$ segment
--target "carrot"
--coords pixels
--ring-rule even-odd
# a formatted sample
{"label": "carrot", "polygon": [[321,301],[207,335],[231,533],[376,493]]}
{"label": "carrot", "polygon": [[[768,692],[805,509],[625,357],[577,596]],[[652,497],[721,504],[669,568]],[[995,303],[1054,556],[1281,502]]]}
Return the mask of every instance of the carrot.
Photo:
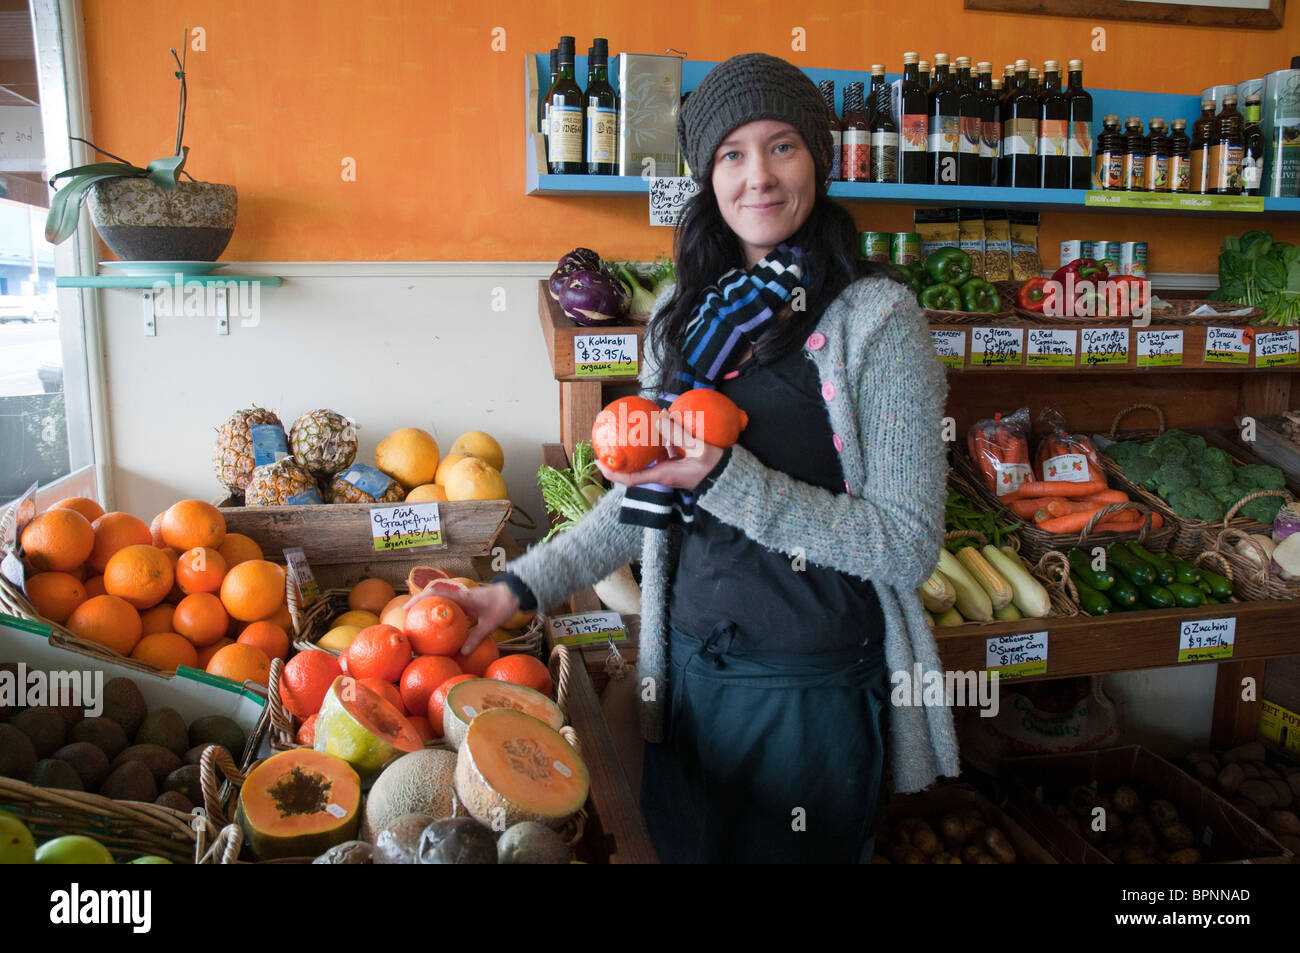
{"label": "carrot", "polygon": [[1050,518],[1037,523],[1037,528],[1050,533],[1064,533],[1077,532],[1083,529],[1091,518],[1102,507],[1098,507],[1093,510],[1070,514],[1063,516]]}
{"label": "carrot", "polygon": [[1107,490],[1105,482],[1097,481],[1079,483],[1064,481],[1027,481],[1019,487],[1023,495],[1029,497],[1060,497],[1081,498]]}
{"label": "carrot", "polygon": [[1087,502],[1092,502],[1104,504],[1130,502],[1130,497],[1124,492],[1120,490],[1108,489],[1082,497],[1080,501]]}
{"label": "carrot", "polygon": [[1106,504],[1097,502],[1079,501],[1057,498],[1050,498],[1043,508],[1051,517],[1064,516],[1073,513],[1086,511],[1091,512]]}
{"label": "carrot", "polygon": [[1018,516],[1023,519],[1033,519],[1039,510],[1051,500],[1048,498],[1031,498],[1015,499],[1008,503],[1007,498],[1003,497],[1002,502]]}

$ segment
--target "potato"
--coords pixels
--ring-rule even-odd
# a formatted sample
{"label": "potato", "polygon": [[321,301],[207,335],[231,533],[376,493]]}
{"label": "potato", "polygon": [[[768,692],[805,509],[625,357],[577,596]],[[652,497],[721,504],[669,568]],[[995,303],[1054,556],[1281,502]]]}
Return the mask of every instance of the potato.
{"label": "potato", "polygon": [[1291,807],[1294,800],[1294,796],[1291,788],[1285,781],[1280,778],[1271,778],[1266,780],[1274,789],[1277,794],[1277,800],[1276,807],[1279,809],[1287,809]]}
{"label": "potato", "polygon": [[927,859],[925,855],[912,846],[900,844],[894,848],[891,854],[892,861],[897,864],[923,864],[927,863]]}
{"label": "potato", "polygon": [[1253,821],[1258,822],[1262,819],[1260,809],[1253,801],[1241,796],[1231,798],[1231,803],[1239,810]]}
{"label": "potato", "polygon": [[1209,762],[1197,762],[1192,765],[1193,771],[1198,780],[1207,785],[1214,785],[1217,781],[1220,772]]}
{"label": "potato", "polygon": [[1155,831],[1151,823],[1146,817],[1138,816],[1133,818],[1128,822],[1127,829],[1130,844],[1139,849],[1148,851],[1154,847],[1156,840]]}
{"label": "potato", "polygon": [[1256,762],[1266,760],[1266,751],[1262,743],[1258,741],[1252,741],[1226,751],[1221,758],[1226,763],[1230,763],[1242,761],[1252,761]]}
{"label": "potato", "polygon": [[1119,785],[1113,795],[1114,810],[1123,815],[1135,815],[1141,812],[1142,803],[1140,797],[1132,787],[1127,785]]}
{"label": "potato", "polygon": [[[1300,836],[1290,834],[1282,833],[1276,835],[1276,838],[1282,846],[1291,851],[1298,858],[1300,858]],[[1298,861],[1293,859],[1293,863]]]}
{"label": "potato", "polygon": [[1122,857],[1124,864],[1150,864],[1154,862],[1153,858],[1146,851],[1134,846],[1130,846],[1124,850]]}
{"label": "potato", "polygon": [[1248,780],[1243,782],[1238,793],[1254,802],[1260,809],[1266,809],[1274,807],[1278,801],[1277,793],[1269,782],[1261,780]]}
{"label": "potato", "polygon": [[1197,751],[1193,751],[1186,756],[1186,760],[1190,763],[1206,763],[1214,765],[1217,771],[1219,764],[1218,758],[1212,752]]}
{"label": "potato", "polygon": [[1014,864],[1016,860],[1016,854],[1009,841],[1000,829],[990,826],[983,833],[983,842],[989,853],[995,857],[1000,864]]}
{"label": "potato", "polygon": [[945,843],[953,847],[960,846],[966,842],[967,836],[965,825],[961,817],[952,813],[947,813],[940,819],[940,834]]}
{"label": "potato", "polygon": [[896,838],[899,844],[910,845],[912,841],[913,834],[924,827],[928,827],[923,819],[917,816],[910,816],[904,818],[896,824]]}
{"label": "potato", "polygon": [[1260,773],[1261,778],[1267,780],[1277,779],[1281,777],[1276,770],[1265,763],[1260,762],[1256,765]]}
{"label": "potato", "polygon": [[1162,841],[1171,851],[1176,851],[1191,847],[1195,842],[1194,834],[1186,825],[1179,822],[1175,822],[1161,826],[1160,835]]}
{"label": "potato", "polygon": [[1097,804],[1098,796],[1096,790],[1088,786],[1080,785],[1071,789],[1067,795],[1067,804],[1072,812],[1084,819],[1090,819],[1092,810]]}
{"label": "potato", "polygon": [[937,836],[927,824],[925,827],[914,832],[912,839],[912,846],[928,857],[932,857],[942,851],[942,846]]}
{"label": "potato", "polygon": [[987,853],[983,853],[978,856],[976,863],[979,864],[996,865],[1000,862],[995,858]]}
{"label": "potato", "polygon": [[1244,775],[1247,780],[1260,780],[1262,776],[1257,766],[1250,763],[1242,762],[1241,765]]}
{"label": "potato", "polygon": [[972,808],[964,810],[961,814],[962,821],[965,828],[966,836],[968,840],[977,834],[985,828],[986,822],[984,818],[978,810]]}
{"label": "potato", "polygon": [[930,864],[941,864],[946,865],[950,863],[952,855],[945,851],[941,851],[930,858]]}
{"label": "potato", "polygon": [[1219,791],[1226,795],[1232,795],[1238,790],[1245,779],[1244,770],[1240,764],[1233,763],[1225,766],[1218,774],[1217,781]]}
{"label": "potato", "polygon": [[1269,830],[1277,834],[1300,835],[1300,817],[1288,810],[1269,810],[1265,816],[1266,824]]}
{"label": "potato", "polygon": [[891,864],[892,862],[888,858],[878,854],[874,854],[871,859],[870,864]]}
{"label": "potato", "polygon": [[1159,799],[1151,802],[1148,813],[1157,826],[1162,826],[1178,822],[1179,818],[1177,808],[1173,803],[1167,800]]}
{"label": "potato", "polygon": [[1295,797],[1300,798],[1300,769],[1287,774],[1285,779],[1291,789]]}
{"label": "potato", "polygon": [[968,844],[961,850],[961,858],[964,864],[975,864],[980,862],[980,858],[990,856],[982,846],[975,844]]}
{"label": "potato", "polygon": [[1115,843],[1105,847],[1104,851],[1105,855],[1112,863],[1117,864],[1122,862],[1126,848],[1123,844]]}
{"label": "potato", "polygon": [[1201,855],[1197,849],[1189,847],[1175,851],[1169,855],[1167,862],[1171,864],[1196,864],[1201,862]]}

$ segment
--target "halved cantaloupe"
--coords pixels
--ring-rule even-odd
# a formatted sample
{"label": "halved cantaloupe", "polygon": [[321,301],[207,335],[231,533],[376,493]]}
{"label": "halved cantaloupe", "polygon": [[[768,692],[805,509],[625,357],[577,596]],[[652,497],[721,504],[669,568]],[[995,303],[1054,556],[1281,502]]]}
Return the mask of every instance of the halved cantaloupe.
{"label": "halved cantaloupe", "polygon": [[494,679],[476,678],[456,684],[448,693],[443,714],[443,737],[458,750],[473,719],[482,712],[494,708],[508,708],[531,715],[556,730],[564,725],[564,717],[557,705],[544,695],[530,688]]}
{"label": "halved cantaloupe", "polygon": [[455,783],[458,798],[474,818],[500,831],[522,821],[533,821],[558,828],[584,805],[589,792],[589,773],[581,758],[557,731],[532,716],[510,708],[492,708],[473,718],[457,756]]}
{"label": "halved cantaloupe", "polygon": [[356,772],[342,759],[304,747],[278,753],[263,761],[252,770],[241,787],[236,818],[254,855],[260,859],[287,857],[315,857],[332,846],[356,838],[361,800],[361,782]]}
{"label": "halved cantaloupe", "polygon": [[342,675],[336,677],[325,697],[318,715],[313,746],[315,750],[340,758],[349,763],[365,783],[377,775],[385,765],[402,754],[419,749],[424,745],[418,734],[401,712],[388,701],[350,676]]}

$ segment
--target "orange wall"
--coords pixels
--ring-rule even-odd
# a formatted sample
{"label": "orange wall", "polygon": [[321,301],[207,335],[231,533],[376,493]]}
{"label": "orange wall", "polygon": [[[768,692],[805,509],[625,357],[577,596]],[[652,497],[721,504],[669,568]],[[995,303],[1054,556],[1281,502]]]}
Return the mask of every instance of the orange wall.
{"label": "orange wall", "polygon": [[[561,32],[575,33],[581,53],[595,34],[609,37],[612,50],[659,52],[671,46],[698,60],[720,60],[741,51],[762,50],[811,66],[859,70],[880,59],[897,72],[905,48],[965,54],[1000,65],[1009,60],[1084,57],[1087,85],[1192,94],[1215,83],[1234,82],[1285,67],[1300,48],[1300,10],[1294,2],[1284,29],[1267,31],[1158,26],[1097,20],[965,12],[960,0],[823,0],[797,5],[760,0],[661,0],[647,7],[588,0],[543,3],[407,0],[84,0],[94,139],[101,147],[140,163],[172,151],[176,97],[167,48],[178,43],[186,26],[206,29],[206,52],[190,52],[186,143],[192,147],[189,169],[199,178],[236,184],[240,192],[239,225],[225,257],[237,260],[551,260],[575,245],[591,246],[611,257],[648,258],[671,247],[671,231],[648,226],[644,199],[525,197],[523,54],[548,50]],[[1061,238],[1148,240],[1152,271],[1212,273],[1221,236],[1250,227],[1245,221],[1190,221],[1122,216],[1047,214],[1040,242],[1045,263],[1054,265]],[[911,209],[856,205],[852,212],[863,229],[907,230]],[[1300,225],[1266,223],[1276,236],[1300,243]],[[791,30],[805,29],[807,52],[791,52]],[[1095,26],[1106,28],[1106,52],[1090,51]],[[341,161],[356,158],[357,181],[341,181]],[[492,50],[492,30],[504,27],[506,51]]]}

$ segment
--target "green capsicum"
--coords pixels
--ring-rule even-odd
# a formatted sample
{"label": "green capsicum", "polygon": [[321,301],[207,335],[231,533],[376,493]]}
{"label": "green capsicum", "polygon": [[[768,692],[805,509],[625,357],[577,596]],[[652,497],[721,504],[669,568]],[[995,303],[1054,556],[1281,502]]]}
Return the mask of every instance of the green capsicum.
{"label": "green capsicum", "polygon": [[909,263],[901,268],[904,278],[915,296],[919,299],[922,291],[930,282],[929,276],[925,269],[923,262],[917,260]]}
{"label": "green capsicum", "polygon": [[958,248],[949,247],[940,249],[927,257],[925,261],[926,272],[937,282],[960,285],[970,277],[972,265],[970,255]]}
{"label": "green capsicum", "polygon": [[962,311],[962,298],[960,290],[954,284],[943,282],[928,286],[921,292],[920,303],[925,309],[940,311]]}
{"label": "green capsicum", "polygon": [[997,289],[989,282],[980,278],[972,277],[962,284],[960,289],[965,312],[998,313],[1001,309],[1001,301]]}

